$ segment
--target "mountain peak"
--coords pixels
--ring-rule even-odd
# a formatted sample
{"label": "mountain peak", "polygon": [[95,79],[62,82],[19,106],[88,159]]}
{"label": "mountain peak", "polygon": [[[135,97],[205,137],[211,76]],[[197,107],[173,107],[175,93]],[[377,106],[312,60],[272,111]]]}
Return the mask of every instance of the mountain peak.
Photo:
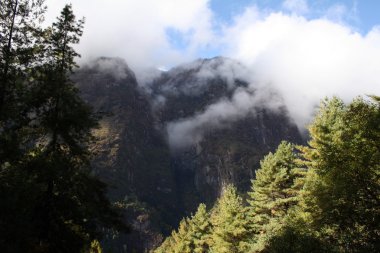
{"label": "mountain peak", "polygon": [[116,79],[118,80],[128,78],[128,77],[135,78],[135,74],[134,73],[129,67],[125,60],[121,58],[117,57],[99,57],[94,60],[89,62],[82,67],[85,69],[91,69],[95,71],[110,75]]}
{"label": "mountain peak", "polygon": [[160,76],[154,80],[149,85],[154,94],[174,96],[183,95],[193,97],[210,91],[210,89],[215,90],[216,87],[222,88],[227,91],[232,90],[240,86],[247,86],[252,76],[251,74],[245,66],[239,62],[230,58],[218,56],[213,58],[200,59],[180,65],[166,72],[162,72]]}

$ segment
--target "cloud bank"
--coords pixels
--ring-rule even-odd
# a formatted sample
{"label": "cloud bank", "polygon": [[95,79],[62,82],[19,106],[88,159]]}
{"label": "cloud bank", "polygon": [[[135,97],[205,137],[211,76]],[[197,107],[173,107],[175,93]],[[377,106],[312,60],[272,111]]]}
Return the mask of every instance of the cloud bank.
{"label": "cloud bank", "polygon": [[310,120],[314,108],[323,97],[337,95],[348,101],[359,95],[372,94],[380,94],[380,27],[375,27],[368,33],[363,36],[346,25],[334,22],[324,18],[309,20],[301,16],[285,14],[280,12],[270,14],[262,17],[256,8],[248,9],[240,16],[235,18],[235,23],[225,30],[226,49],[225,53],[246,63],[255,72],[254,77],[257,82],[272,84],[282,95],[291,114],[295,119],[299,126],[303,126]]}
{"label": "cloud bank", "polygon": [[[264,88],[267,84],[279,91],[290,113],[300,127],[304,127],[311,118],[316,106],[323,97],[337,95],[347,101],[359,95],[373,94],[380,95],[380,26],[374,27],[367,33],[360,33],[346,21],[357,20],[355,5],[351,8],[341,4],[335,4],[323,10],[314,10],[310,0],[284,0],[281,8],[273,11],[249,5],[242,13],[235,14],[231,22],[222,23],[210,6],[210,0],[191,1],[187,0],[108,0],[84,0],[75,2],[73,7],[78,16],[87,16],[84,35],[78,51],[86,58],[101,56],[115,56],[124,58],[141,79],[144,72],[138,72],[141,68],[165,66],[169,67],[207,55],[211,52],[237,59],[246,65],[250,71],[252,83],[260,84]],[[203,136],[199,130],[207,124],[214,127],[221,125],[228,119],[234,120],[252,109],[255,99],[247,90],[236,92],[231,101],[220,101],[192,118],[169,124],[168,129],[173,136]],[[66,0],[49,0],[50,11],[47,19],[51,21]],[[224,69],[219,69],[221,74],[227,73]]]}
{"label": "cloud bank", "polygon": [[[85,60],[101,56],[125,58],[132,68],[137,69],[144,67],[170,66],[194,59],[197,51],[205,47],[213,40],[212,25],[212,12],[208,6],[208,0],[199,0],[195,1],[181,0],[85,0],[78,1],[59,0],[47,0],[48,10],[46,17],[47,24],[53,21],[65,4],[72,2],[74,11],[77,17],[85,17],[86,21],[83,36],[78,49]],[[169,35],[169,31],[181,37],[185,46],[179,50]]]}
{"label": "cloud bank", "polygon": [[185,147],[199,143],[207,132],[217,129],[221,129],[229,127],[233,123],[249,115],[255,115],[257,110],[264,108],[271,109],[275,111],[279,111],[283,105],[283,101],[274,93],[266,88],[256,89],[257,87],[248,86],[250,87],[244,88],[240,87],[235,90],[231,99],[223,98],[219,101],[208,106],[204,111],[200,112],[194,116],[176,121],[167,123],[167,129],[169,145],[177,149],[177,150]]}

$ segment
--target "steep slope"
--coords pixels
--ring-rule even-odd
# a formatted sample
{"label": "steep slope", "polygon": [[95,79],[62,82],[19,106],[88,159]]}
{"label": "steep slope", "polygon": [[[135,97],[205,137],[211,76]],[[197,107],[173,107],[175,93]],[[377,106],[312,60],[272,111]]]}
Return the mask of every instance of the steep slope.
{"label": "steep slope", "polygon": [[259,161],[267,152],[272,151],[283,139],[298,143],[303,141],[295,124],[291,121],[279,95],[269,88],[255,85],[252,80],[252,74],[240,63],[227,58],[219,57],[211,59],[205,59],[177,67],[163,74],[150,85],[152,92],[152,100],[156,101],[154,109],[156,124],[166,131],[168,140],[172,153],[172,166],[176,174],[176,181],[182,186],[178,191],[181,195],[183,207],[186,211],[193,210],[199,201],[211,203],[217,198],[223,186],[229,183],[233,183],[242,191],[249,189],[250,181],[254,176],[254,170],[259,167]]}
{"label": "steep slope", "polygon": [[245,80],[249,78],[249,72],[243,65],[228,58],[217,57],[212,59],[200,59],[193,62],[176,67],[167,72],[164,72],[150,84],[148,85],[151,89],[151,96],[153,103],[155,114],[158,118],[158,123],[168,122],[193,115],[194,113],[202,110],[206,107],[216,102],[222,97],[232,97],[234,90],[238,87],[245,87],[249,84]]}
{"label": "steep slope", "polygon": [[172,190],[174,183],[169,166],[169,157],[167,145],[161,135],[154,128],[149,102],[144,95],[139,91],[134,74],[122,60],[105,58],[101,58],[77,72],[74,79],[80,89],[84,99],[92,105],[94,110],[100,117],[100,127],[94,132],[97,139],[93,149],[96,156],[93,162],[96,173],[113,186],[111,190],[111,197],[117,199],[123,198],[130,191],[137,193],[141,200],[150,203],[157,202],[161,203],[171,199],[174,194]]}
{"label": "steep slope", "polygon": [[[172,217],[178,217],[178,211],[175,205],[177,198],[175,188],[174,175],[171,170],[168,146],[160,133],[155,130],[149,102],[143,93],[139,91],[134,73],[128,67],[123,60],[103,57],[83,67],[74,74],[73,79],[77,84],[83,97],[93,108],[94,112],[98,114],[100,118],[99,128],[94,131],[96,140],[91,148],[94,155],[92,163],[95,172],[103,181],[109,185],[109,195],[111,200],[120,202],[121,207],[125,209],[128,222],[140,233],[129,235],[127,239],[138,250],[143,236],[145,241],[154,241],[161,231],[170,230],[171,226],[178,221]],[[125,243],[120,239],[120,244]]]}
{"label": "steep slope", "polygon": [[139,86],[132,71],[123,60],[111,58],[100,58],[77,71],[73,78],[81,91],[83,98],[91,104],[100,117],[100,127],[94,131],[96,141],[92,147],[94,172],[110,185],[109,196],[125,210],[128,222],[133,225],[135,232],[129,235],[110,240],[107,244],[115,250],[121,250],[127,242],[129,252],[134,249],[141,252],[160,242],[160,233],[166,233],[176,226],[181,218],[193,211],[200,202],[213,203],[224,185],[233,182],[242,192],[247,190],[261,159],[267,152],[273,150],[283,139],[298,143],[303,142],[298,130],[290,119],[279,95],[269,87],[256,85],[250,72],[241,64],[231,59],[220,57],[210,59],[203,59],[177,67],[167,72],[163,72],[150,83]]}

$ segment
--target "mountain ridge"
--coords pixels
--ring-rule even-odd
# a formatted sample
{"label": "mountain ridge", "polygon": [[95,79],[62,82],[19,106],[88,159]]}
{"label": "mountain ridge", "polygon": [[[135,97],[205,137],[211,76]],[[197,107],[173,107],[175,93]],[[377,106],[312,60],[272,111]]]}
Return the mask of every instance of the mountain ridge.
{"label": "mountain ridge", "polygon": [[[145,84],[150,90],[140,86],[134,73],[122,59],[102,57],[84,66],[74,74],[73,80],[81,91],[82,96],[93,108],[96,113],[101,114],[100,127],[93,132],[97,140],[91,148],[95,154],[93,161],[94,173],[111,186],[109,194],[112,201],[123,201],[135,195],[139,202],[145,203],[152,217],[143,222],[150,232],[149,236],[145,234],[152,248],[160,233],[168,233],[172,227],[176,227],[180,219],[194,211],[201,201],[211,205],[219,195],[224,185],[232,183],[241,191],[246,191],[248,187],[261,158],[267,153],[274,150],[283,139],[298,143],[304,142],[297,127],[292,121],[284,105],[271,108],[271,101],[264,101],[272,97],[278,102],[278,95],[275,91],[261,93],[260,87],[252,84],[248,73],[242,64],[230,59],[222,57],[200,60],[163,72],[149,84]],[[129,235],[129,242],[142,235],[141,224],[136,221],[144,212],[134,212],[128,222],[138,224],[134,227],[138,232],[134,239]],[[174,145],[169,138],[178,138],[178,142],[190,140],[182,146]],[[174,130],[178,130],[179,136],[174,136]]]}

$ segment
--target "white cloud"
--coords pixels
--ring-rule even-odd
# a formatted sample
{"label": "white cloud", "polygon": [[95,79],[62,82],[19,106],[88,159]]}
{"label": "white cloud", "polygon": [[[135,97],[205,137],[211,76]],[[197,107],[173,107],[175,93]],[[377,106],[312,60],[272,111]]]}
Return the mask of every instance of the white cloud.
{"label": "white cloud", "polygon": [[224,32],[227,43],[227,48],[225,53],[231,57],[239,59],[246,63],[254,71],[256,81],[270,84],[277,88],[283,96],[286,104],[299,125],[303,126],[310,118],[316,104],[326,96],[338,95],[347,101],[358,95],[373,94],[380,94],[380,30],[375,28],[365,36],[354,31],[349,27],[324,18],[311,20],[298,16],[290,16],[280,12],[271,14],[261,17],[252,14],[252,10],[248,10],[235,19],[235,23]]}
{"label": "white cloud", "polygon": [[[261,84],[269,84],[279,90],[292,115],[301,127],[309,120],[316,104],[325,96],[337,95],[348,101],[357,95],[380,94],[380,28],[374,27],[369,33],[362,35],[345,23],[357,19],[356,4],[350,9],[341,5],[335,5],[329,8],[317,18],[311,19],[301,15],[316,14],[306,1],[298,0],[287,0],[283,2],[283,8],[291,13],[263,11],[254,6],[246,8],[244,12],[234,17],[232,24],[225,26],[217,21],[209,6],[209,0],[190,1],[186,0],[83,0],[74,2],[73,8],[76,14],[87,18],[83,38],[78,50],[85,58],[103,56],[115,56],[125,58],[129,66],[136,71],[143,67],[172,66],[178,63],[198,58],[199,49],[210,48],[216,50],[223,47],[221,54],[244,62],[253,74],[254,82]],[[167,35],[167,29],[172,29],[185,37],[185,48],[179,49],[171,44]],[[68,0],[49,0],[48,21],[58,15],[59,11]],[[231,106],[214,108],[226,109],[226,114],[233,118],[230,108],[237,103],[229,101]],[[204,116],[198,116],[201,123]],[[217,110],[210,106],[210,111]],[[221,73],[227,72],[221,69]]]}
{"label": "white cloud", "polygon": [[175,150],[180,150],[181,148],[199,143],[203,138],[204,134],[211,130],[227,128],[233,123],[245,117],[250,114],[255,114],[257,109],[262,107],[269,108],[275,111],[279,110],[283,104],[281,99],[269,89],[264,88],[259,89],[254,85],[246,88],[241,87],[236,89],[231,99],[223,98],[219,101],[208,106],[204,111],[199,113],[192,117],[187,118],[168,123],[167,129],[169,144]]}
{"label": "white cloud", "polygon": [[[85,59],[98,56],[119,57],[125,58],[130,66],[137,70],[142,67],[151,67],[176,64],[185,60],[190,60],[196,57],[197,49],[204,47],[213,39],[212,26],[212,13],[208,6],[208,0],[189,1],[185,0],[106,0],[89,0],[87,1],[76,1],[73,5],[74,12],[79,17],[85,16],[86,20],[84,34],[78,49]],[[187,48],[179,50],[171,45],[166,32],[170,28],[185,36]],[[47,21],[51,22],[58,15],[64,4],[70,2],[69,0],[49,0],[48,5]]]}
{"label": "white cloud", "polygon": [[[170,71],[169,75],[174,78],[160,84],[159,92],[155,94],[154,101],[154,109],[159,109],[165,105],[167,97],[179,96],[198,96],[206,92],[210,92],[210,80],[214,81],[212,85],[215,85],[215,79],[223,82],[218,84],[226,85],[226,93],[215,102],[204,107],[193,115],[166,123],[166,128],[169,144],[175,151],[199,143],[208,132],[218,129],[223,129],[229,127],[235,122],[249,115],[254,115],[258,109],[265,108],[279,113],[284,104],[282,98],[270,86],[261,86],[260,83],[252,82],[252,72],[239,62],[235,60],[223,57],[219,57],[208,60],[200,60],[182,65]],[[182,82],[183,79],[177,79],[182,76],[186,76],[186,82]],[[219,86],[218,89],[222,89],[223,86]],[[191,76],[187,75],[191,72]]]}

